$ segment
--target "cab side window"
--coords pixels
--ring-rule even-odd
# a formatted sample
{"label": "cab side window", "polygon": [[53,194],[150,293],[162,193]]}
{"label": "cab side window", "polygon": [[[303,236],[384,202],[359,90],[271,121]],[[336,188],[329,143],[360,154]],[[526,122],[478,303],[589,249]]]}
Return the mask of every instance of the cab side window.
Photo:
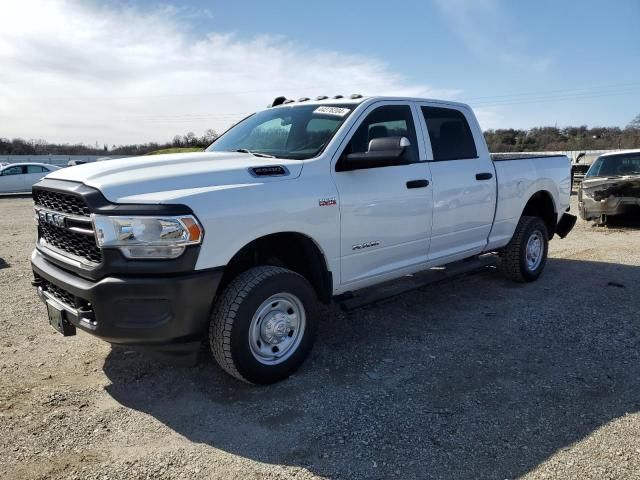
{"label": "cab side window", "polygon": [[28,165],[27,168],[27,174],[32,174],[37,173],[48,172],[50,171],[41,166],[35,165]]}
{"label": "cab side window", "polygon": [[377,108],[370,113],[357,129],[343,153],[343,155],[354,153],[363,153],[368,151],[369,142],[373,139],[387,137],[406,137],[411,143],[407,153],[411,161],[418,161],[418,151],[417,138],[411,108],[407,105],[385,105]]}
{"label": "cab side window", "polygon": [[434,161],[439,161],[477,158],[477,151],[471,130],[467,121],[464,115],[461,111],[449,108],[427,107],[423,106],[421,108],[427,127],[433,152]]}

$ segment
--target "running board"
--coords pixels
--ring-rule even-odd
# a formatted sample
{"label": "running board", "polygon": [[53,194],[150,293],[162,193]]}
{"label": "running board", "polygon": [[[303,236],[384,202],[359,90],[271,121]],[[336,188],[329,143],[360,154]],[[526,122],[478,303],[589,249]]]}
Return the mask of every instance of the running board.
{"label": "running board", "polygon": [[347,312],[383,301],[426,286],[444,282],[463,275],[481,272],[496,266],[498,259],[496,254],[487,254],[477,257],[471,257],[467,259],[449,264],[445,266],[432,268],[415,274],[406,276],[371,287],[341,295],[334,299],[342,310]]}

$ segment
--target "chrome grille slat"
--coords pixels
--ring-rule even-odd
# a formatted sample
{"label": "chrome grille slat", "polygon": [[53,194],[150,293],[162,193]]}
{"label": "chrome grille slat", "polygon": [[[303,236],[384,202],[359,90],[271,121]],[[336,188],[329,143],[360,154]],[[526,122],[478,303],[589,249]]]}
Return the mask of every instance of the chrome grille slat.
{"label": "chrome grille slat", "polygon": [[74,222],[85,223],[91,224],[92,223],[91,218],[79,217],[71,217],[71,218]]}
{"label": "chrome grille slat", "polygon": [[91,229],[84,229],[77,227],[69,227],[68,230],[73,232],[78,233],[85,235],[92,236],[94,235],[94,231]]}

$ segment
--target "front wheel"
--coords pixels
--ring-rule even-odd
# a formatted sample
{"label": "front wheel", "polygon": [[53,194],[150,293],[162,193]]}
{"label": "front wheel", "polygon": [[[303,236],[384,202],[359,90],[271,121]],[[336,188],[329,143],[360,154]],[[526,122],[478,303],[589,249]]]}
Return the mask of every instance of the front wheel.
{"label": "front wheel", "polygon": [[217,301],[212,313],[209,332],[210,345],[214,358],[223,369],[235,377],[248,383],[269,384],[286,378],[304,362],[314,343],[317,327],[317,301],[315,292],[307,280],[295,272],[276,266],[261,266],[245,271],[233,280],[224,290]]}
{"label": "front wheel", "polygon": [[538,217],[522,216],[517,226],[516,230],[511,240],[502,253],[502,257],[500,266],[502,271],[508,278],[520,282],[533,282],[541,275],[546,263],[548,251],[548,233],[545,223]]}

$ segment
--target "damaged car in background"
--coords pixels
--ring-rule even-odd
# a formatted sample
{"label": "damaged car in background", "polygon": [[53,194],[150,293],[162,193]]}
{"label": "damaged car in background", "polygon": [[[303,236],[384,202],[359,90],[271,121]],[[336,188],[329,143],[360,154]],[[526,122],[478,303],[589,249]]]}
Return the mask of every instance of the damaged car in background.
{"label": "damaged car in background", "polygon": [[600,224],[606,223],[608,216],[628,214],[635,214],[640,216],[640,150],[617,152],[602,155],[595,160],[587,172],[578,193],[580,215],[585,220],[598,220]]}

